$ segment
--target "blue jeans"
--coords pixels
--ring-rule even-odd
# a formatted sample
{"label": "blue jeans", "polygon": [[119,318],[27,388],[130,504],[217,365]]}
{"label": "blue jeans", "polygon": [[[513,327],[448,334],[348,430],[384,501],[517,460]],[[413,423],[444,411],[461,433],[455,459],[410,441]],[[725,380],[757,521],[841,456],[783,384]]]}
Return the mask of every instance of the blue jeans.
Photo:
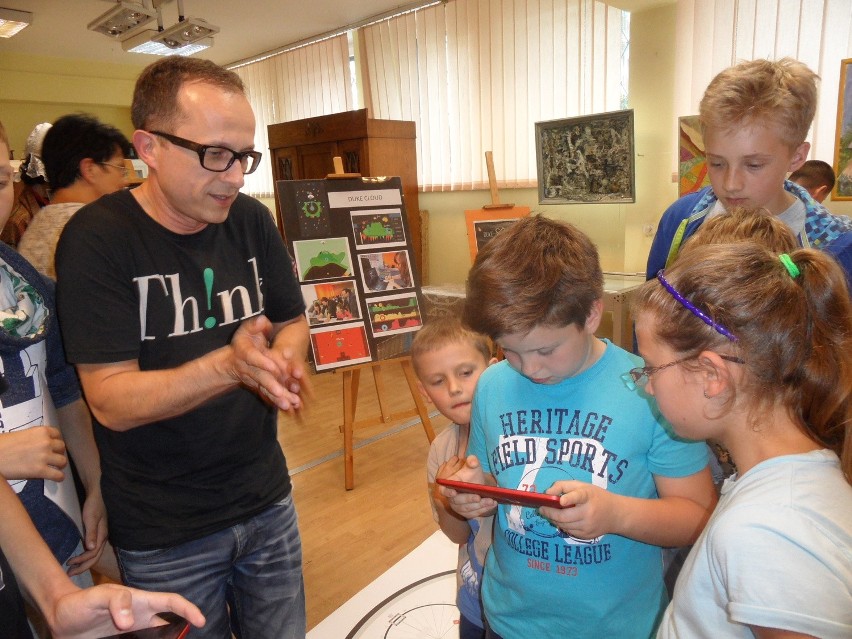
{"label": "blue jeans", "polygon": [[502,639],[502,637],[494,632],[488,624],[486,619],[485,628],[485,639]]}
{"label": "blue jeans", "polygon": [[189,636],[194,639],[230,639],[232,631],[239,639],[304,639],[306,632],[305,598],[302,570],[302,551],[295,509],[291,495],[253,518],[200,539],[169,548],[141,551],[116,550],[122,577],[127,585],[150,591],[177,592],[198,606],[206,617],[205,628],[191,630]]}
{"label": "blue jeans", "polygon": [[462,614],[460,615],[459,634],[459,639],[486,639],[486,632],[484,628],[478,626]]}

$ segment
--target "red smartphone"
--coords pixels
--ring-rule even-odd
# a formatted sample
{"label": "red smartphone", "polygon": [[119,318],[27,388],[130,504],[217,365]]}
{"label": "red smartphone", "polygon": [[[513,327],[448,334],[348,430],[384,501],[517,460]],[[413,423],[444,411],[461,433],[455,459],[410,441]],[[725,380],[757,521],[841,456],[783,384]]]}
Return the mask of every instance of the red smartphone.
{"label": "red smartphone", "polygon": [[436,478],[436,483],[456,490],[460,492],[477,494],[483,497],[491,498],[500,503],[517,505],[536,508],[542,506],[547,506],[557,508],[564,508],[559,504],[560,496],[485,485],[441,478]]}
{"label": "red smartphone", "polygon": [[164,612],[157,615],[168,622],[164,625],[131,631],[100,638],[101,639],[184,639],[188,633],[190,628],[189,622],[174,613]]}

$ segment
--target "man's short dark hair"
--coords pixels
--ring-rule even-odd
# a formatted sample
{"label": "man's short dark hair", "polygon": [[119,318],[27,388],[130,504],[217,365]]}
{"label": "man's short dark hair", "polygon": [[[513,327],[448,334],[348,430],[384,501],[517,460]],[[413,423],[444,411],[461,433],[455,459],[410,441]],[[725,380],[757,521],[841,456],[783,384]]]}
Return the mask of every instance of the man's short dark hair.
{"label": "man's short dark hair", "polygon": [[84,114],[70,114],[57,119],[44,137],[41,154],[50,188],[54,190],[70,187],[79,178],[79,166],[81,161],[88,158],[96,162],[108,162],[118,151],[126,158],[130,153],[130,143],[121,131],[111,125],[103,123],[92,116]]}
{"label": "man's short dark hair", "polygon": [[827,186],[827,192],[833,190],[836,179],[832,166],[825,162],[820,160],[808,160],[797,170],[789,176],[789,180],[795,182],[808,189],[815,189],[821,186]]}
{"label": "man's short dark hair", "polygon": [[150,130],[155,129],[168,131],[175,126],[182,116],[178,103],[178,93],[184,84],[192,82],[211,84],[231,93],[245,94],[245,88],[241,78],[235,73],[209,60],[177,56],[168,56],[151,64],[143,70],[136,82],[131,108],[131,118],[135,129]]}

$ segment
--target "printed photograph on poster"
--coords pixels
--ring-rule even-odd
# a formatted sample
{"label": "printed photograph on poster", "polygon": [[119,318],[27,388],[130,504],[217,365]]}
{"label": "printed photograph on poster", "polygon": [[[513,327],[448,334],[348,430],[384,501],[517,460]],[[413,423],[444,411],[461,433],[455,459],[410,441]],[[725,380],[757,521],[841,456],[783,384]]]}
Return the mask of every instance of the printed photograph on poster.
{"label": "printed photograph on poster", "polygon": [[316,326],[361,319],[359,300],[356,283],[353,279],[344,281],[328,282],[317,284],[303,284],[301,288],[306,307],[306,315],[310,326]]}
{"label": "printed photograph on poster", "polygon": [[383,248],[387,248],[395,246],[404,246],[406,241],[400,209],[389,209],[358,212],[351,212],[351,217],[356,250]]}
{"label": "printed photograph on poster", "polygon": [[306,239],[326,237],[331,234],[329,208],[323,200],[324,186],[323,181],[319,180],[301,182],[295,193],[295,211],[299,223],[300,237]]}
{"label": "printed photograph on poster", "polygon": [[388,290],[412,288],[414,284],[411,272],[408,251],[391,251],[376,253],[358,254],[361,270],[361,274],[365,292],[379,292]]}
{"label": "printed photograph on poster", "polygon": [[367,306],[373,337],[380,337],[417,330],[422,327],[423,322],[416,294],[412,292],[407,294],[368,298]]}
{"label": "printed photograph on poster", "polygon": [[305,281],[349,277],[353,275],[352,262],[347,237],[334,237],[332,238],[293,241],[294,256],[300,281]]}
{"label": "printed photograph on poster", "polygon": [[310,334],[314,365],[317,371],[325,370],[337,367],[353,365],[371,361],[370,349],[364,324],[359,323],[334,326],[327,326],[311,329]]}

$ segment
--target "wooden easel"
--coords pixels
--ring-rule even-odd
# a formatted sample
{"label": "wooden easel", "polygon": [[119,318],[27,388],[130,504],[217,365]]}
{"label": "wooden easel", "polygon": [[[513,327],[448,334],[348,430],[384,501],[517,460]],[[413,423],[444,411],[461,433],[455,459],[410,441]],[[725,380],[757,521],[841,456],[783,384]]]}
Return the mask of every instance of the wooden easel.
{"label": "wooden easel", "polygon": [[514,203],[505,204],[501,203],[498,191],[492,151],[486,151],[485,156],[491,199],[491,203],[483,206],[484,210],[495,209],[509,209],[514,208]]}
{"label": "wooden easel", "polygon": [[[343,408],[344,420],[340,428],[343,433],[344,441],[345,489],[351,491],[354,487],[354,430],[361,428],[390,423],[412,417],[419,416],[430,444],[435,436],[427,408],[420,395],[409,355],[354,366],[343,369]],[[392,413],[388,406],[383,375],[383,366],[395,363],[400,363],[416,408]],[[380,411],[379,415],[357,421],[355,419],[361,370],[368,367],[373,374]],[[335,172],[326,176],[331,179],[361,178],[359,173],[344,173],[341,156],[334,156],[333,161]]]}
{"label": "wooden easel", "polygon": [[478,249],[476,237],[475,224],[490,221],[498,221],[528,216],[530,212],[529,207],[516,206],[512,203],[501,203],[498,190],[492,151],[485,151],[485,157],[491,198],[491,202],[476,210],[466,210],[465,215],[468,232],[468,240],[471,257],[471,262],[475,259]]}
{"label": "wooden easel", "polygon": [[[344,437],[345,486],[347,491],[354,488],[354,430],[361,428],[390,423],[412,417],[419,416],[428,440],[432,442],[435,436],[427,408],[418,390],[416,377],[412,367],[410,355],[354,366],[343,370],[343,391],[344,421],[341,427]],[[387,403],[383,374],[385,365],[400,363],[416,408],[395,412],[391,412]],[[356,421],[355,418],[361,369],[369,368],[373,374],[379,406],[380,415]]]}

